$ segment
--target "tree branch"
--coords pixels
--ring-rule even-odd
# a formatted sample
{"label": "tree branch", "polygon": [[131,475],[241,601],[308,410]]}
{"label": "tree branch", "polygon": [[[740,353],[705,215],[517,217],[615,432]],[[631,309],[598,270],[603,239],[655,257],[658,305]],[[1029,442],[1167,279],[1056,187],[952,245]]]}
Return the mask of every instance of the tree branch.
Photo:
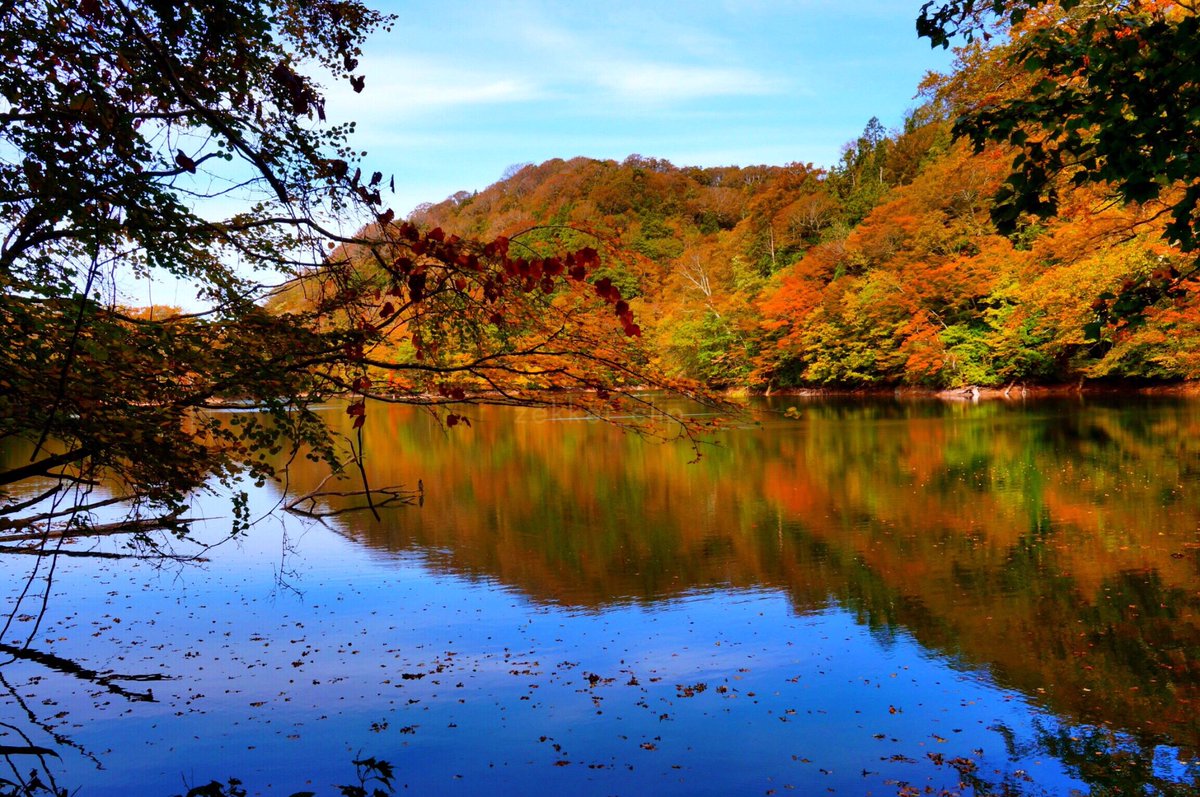
{"label": "tree branch", "polygon": [[0,485],[12,484],[27,479],[40,476],[54,476],[49,472],[56,468],[83,460],[95,453],[95,448],[91,446],[83,446],[64,453],[47,457],[38,461],[4,471],[0,471]]}

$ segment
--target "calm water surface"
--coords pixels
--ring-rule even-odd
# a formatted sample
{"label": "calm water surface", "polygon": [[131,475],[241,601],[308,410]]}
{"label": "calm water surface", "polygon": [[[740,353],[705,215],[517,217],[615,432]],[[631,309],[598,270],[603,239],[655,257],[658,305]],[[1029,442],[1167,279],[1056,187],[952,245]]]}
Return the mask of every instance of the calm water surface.
{"label": "calm water surface", "polygon": [[[904,794],[929,787],[961,794],[1191,793],[1200,776],[1200,404],[1186,401],[1084,401],[965,405],[924,402],[811,402],[789,399],[757,406],[756,422],[727,430],[697,465],[684,447],[646,443],[596,423],[545,412],[479,409],[471,427],[444,433],[417,411],[375,407],[365,428],[372,485],[426,485],[425,505],[334,517],[324,524],[268,513],[281,497],[278,485],[254,491],[251,505],[262,519],[247,538],[210,550],[203,565],[59,559],[33,648],[120,676],[100,684],[33,661],[0,666],[0,745],[38,744],[58,751],[44,762],[60,784],[86,795],[181,794],[193,785],[236,775],[253,793],[286,795],[353,782],[353,758],[372,755],[395,764],[398,784],[417,794]],[[0,560],[11,608],[31,562]],[[292,490],[311,491],[323,475],[316,467],[294,466]],[[33,631],[37,605],[24,603],[6,641]],[[195,507],[198,516],[228,515],[227,505],[209,499]],[[202,533],[218,537],[229,521],[214,519]],[[9,762],[25,772],[38,762],[16,755]],[[348,418],[334,407],[329,422],[344,426]]]}

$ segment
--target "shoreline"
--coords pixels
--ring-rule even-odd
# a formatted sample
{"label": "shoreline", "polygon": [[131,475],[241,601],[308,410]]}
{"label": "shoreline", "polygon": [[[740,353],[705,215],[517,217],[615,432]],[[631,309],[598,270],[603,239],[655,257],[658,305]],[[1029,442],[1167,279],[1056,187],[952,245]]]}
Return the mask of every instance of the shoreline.
{"label": "shoreline", "polygon": [[888,398],[938,399],[944,401],[969,401],[994,400],[1017,401],[1024,399],[1075,396],[1200,396],[1200,380],[1174,383],[1155,384],[1135,383],[1066,383],[1032,385],[1014,384],[1003,387],[966,386],[959,388],[926,388],[911,386],[840,388],[791,388],[759,392],[738,388],[726,391],[727,395],[756,395],[764,397],[835,398]]}

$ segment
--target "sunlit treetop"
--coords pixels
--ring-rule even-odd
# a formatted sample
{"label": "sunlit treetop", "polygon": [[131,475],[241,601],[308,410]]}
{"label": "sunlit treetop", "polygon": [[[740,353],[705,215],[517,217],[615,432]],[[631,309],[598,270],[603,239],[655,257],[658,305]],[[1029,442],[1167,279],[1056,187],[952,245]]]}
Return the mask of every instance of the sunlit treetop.
{"label": "sunlit treetop", "polygon": [[[1057,213],[1062,186],[1094,183],[1108,186],[1121,201],[1159,206],[1168,219],[1164,237],[1187,253],[1200,249],[1200,49],[1200,19],[1191,0],[1107,0],[1085,3],[1075,0],[956,0],[948,3],[926,2],[916,27],[935,46],[946,46],[955,38],[990,41],[996,31],[1009,34],[1000,45],[1008,62],[1022,67],[1036,78],[1021,95],[990,97],[966,109],[955,125],[955,133],[968,137],[980,150],[989,142],[1007,143],[1017,149],[1010,176],[998,194],[992,216],[1000,232],[1013,233],[1032,218],[1045,219]],[[1140,284],[1118,296],[1106,296],[1097,321],[1139,317],[1144,308],[1174,289],[1177,273],[1158,284]]]}
{"label": "sunlit treetop", "polygon": [[1027,213],[1045,217],[1056,212],[1058,181],[1111,183],[1126,202],[1164,200],[1173,218],[1167,234],[1186,251],[1197,248],[1200,159],[1195,151],[1200,134],[1200,25],[1193,3],[1146,0],[1082,3],[1076,0],[1018,2],[959,0],[946,4],[926,3],[917,24],[919,34],[944,47],[956,36],[990,38],[989,27],[1009,28],[1008,58],[1039,77],[1027,95],[993,99],[968,110],[955,127],[981,147],[988,141],[1004,141],[1019,148],[1012,175],[993,216],[1001,230],[1011,231]]}

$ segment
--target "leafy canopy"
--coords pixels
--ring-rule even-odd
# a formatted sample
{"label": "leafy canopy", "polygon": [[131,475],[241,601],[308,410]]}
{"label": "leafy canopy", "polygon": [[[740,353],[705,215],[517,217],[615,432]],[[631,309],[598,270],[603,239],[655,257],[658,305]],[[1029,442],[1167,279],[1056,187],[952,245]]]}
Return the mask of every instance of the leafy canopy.
{"label": "leafy canopy", "polygon": [[[1006,46],[1008,60],[1036,76],[1027,94],[985,99],[959,117],[954,129],[981,149],[989,142],[1003,142],[1017,149],[1010,174],[991,213],[1000,232],[1015,232],[1030,216],[1046,218],[1057,213],[1062,185],[1100,184],[1111,187],[1123,202],[1161,204],[1169,220],[1163,235],[1186,253],[1200,250],[1200,79],[1200,23],[1194,2],[1165,0],[1108,0],[1085,4],[1077,0],[954,0],[948,3],[926,2],[917,21],[917,31],[935,46],[947,46],[955,36],[990,39],[990,30],[1010,30],[1013,41]],[[1139,316],[1146,306],[1165,293],[1170,295],[1179,273],[1167,273],[1161,281],[1142,283],[1101,308],[1101,319]]]}

